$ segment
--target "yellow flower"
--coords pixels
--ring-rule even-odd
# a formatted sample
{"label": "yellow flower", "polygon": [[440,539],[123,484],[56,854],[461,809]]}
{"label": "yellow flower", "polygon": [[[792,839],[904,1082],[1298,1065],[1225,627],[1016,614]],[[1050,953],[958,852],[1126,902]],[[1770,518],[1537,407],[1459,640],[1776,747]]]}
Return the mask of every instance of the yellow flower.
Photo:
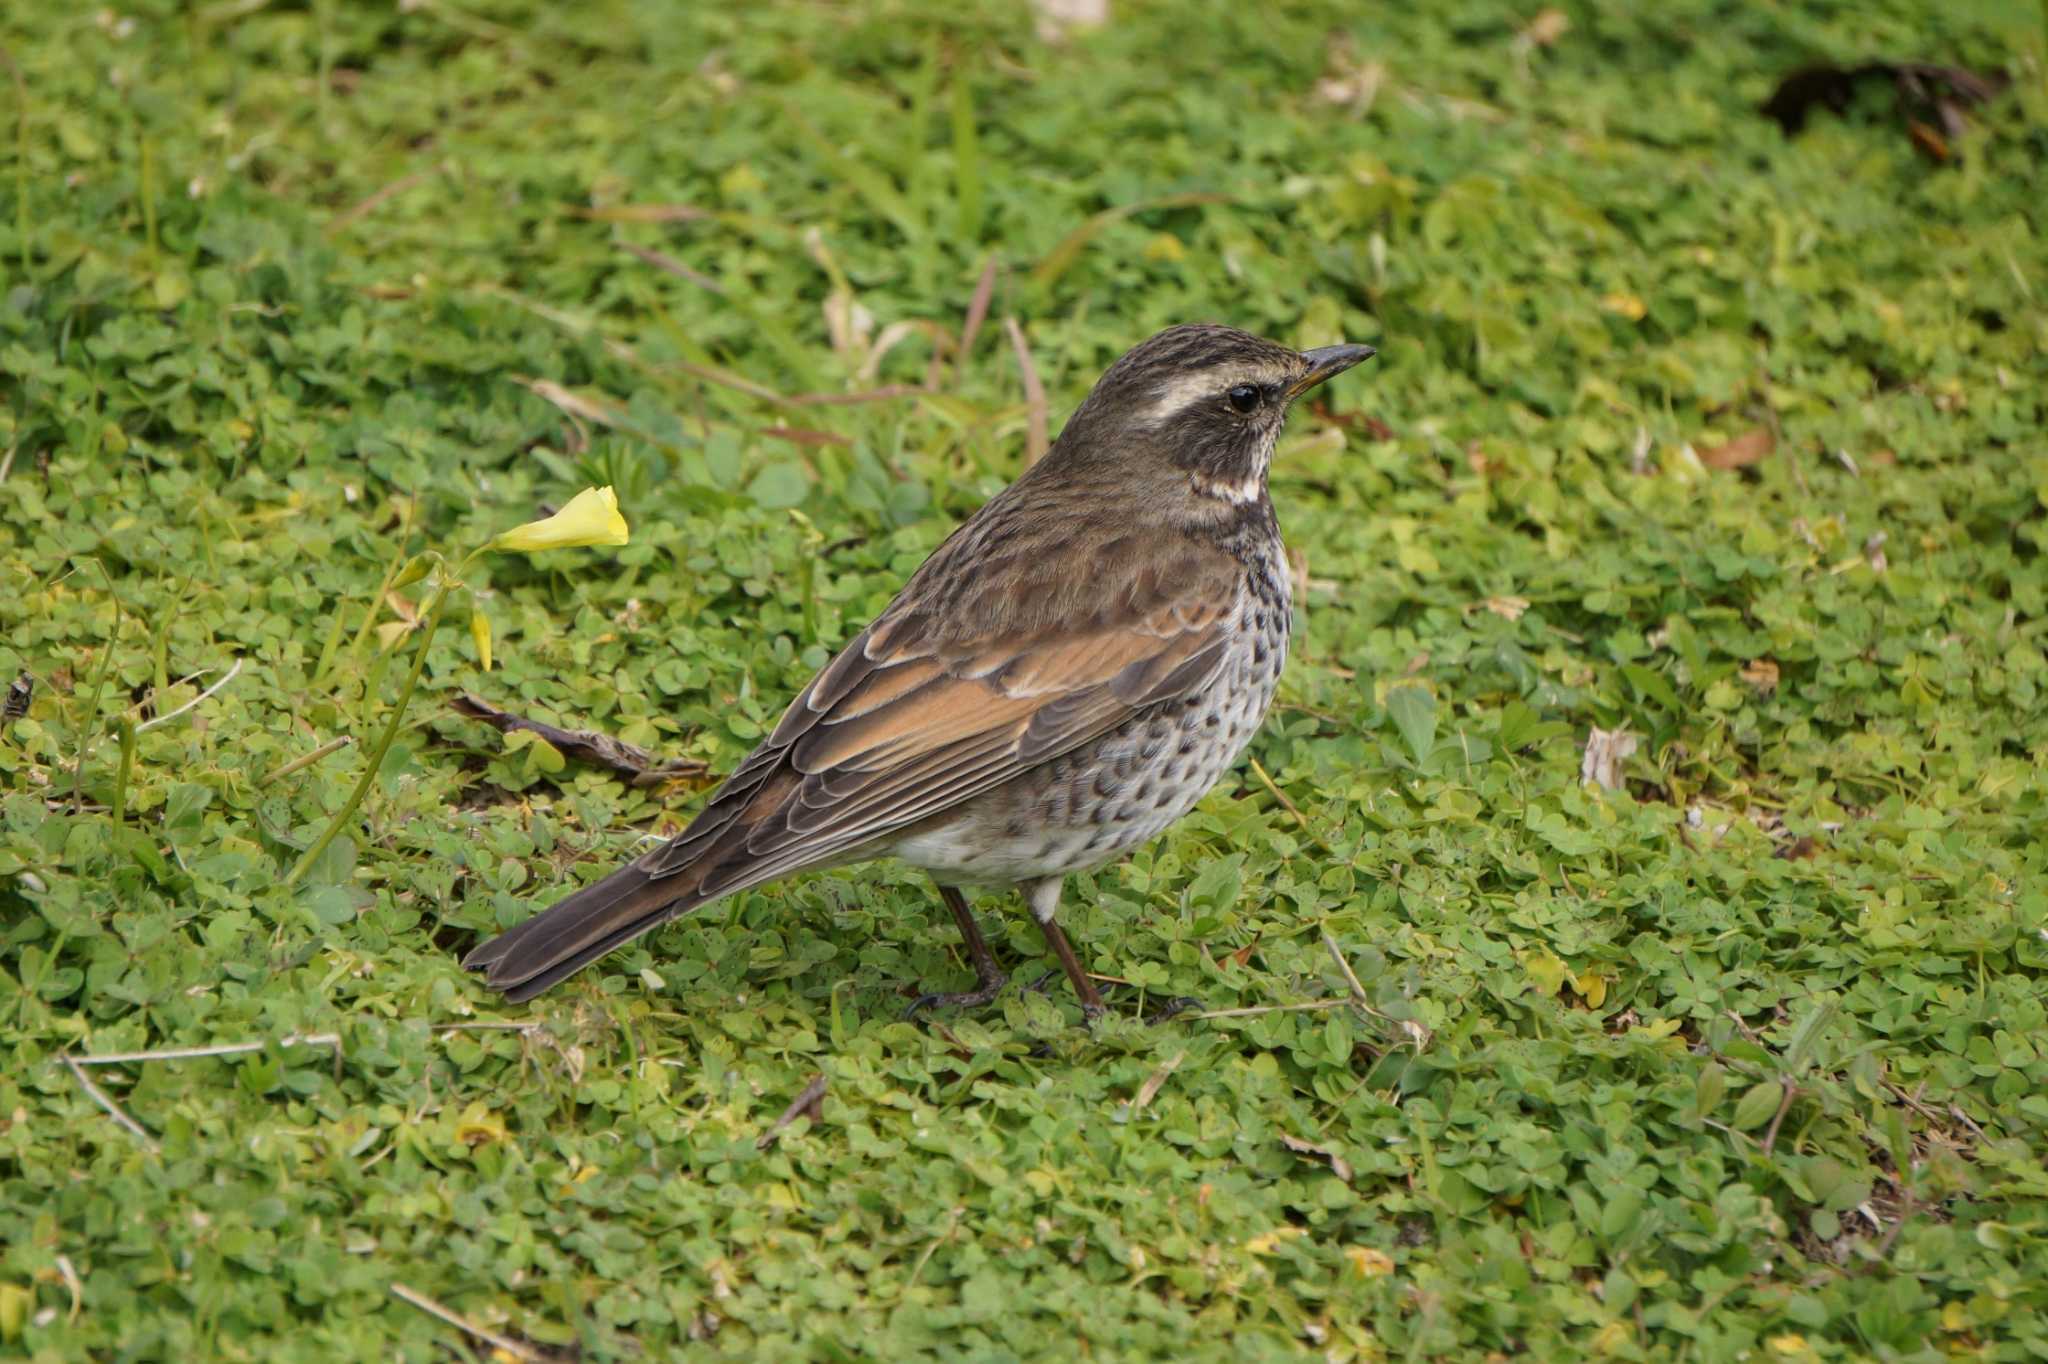
{"label": "yellow flower", "polygon": [[1631,293],[1616,291],[1602,296],[1600,303],[1605,310],[1633,321],[1639,321],[1647,315],[1647,306],[1641,298]]}
{"label": "yellow flower", "polygon": [[629,528],[618,507],[615,491],[608,486],[583,490],[553,516],[508,530],[491,539],[488,548],[531,553],[550,549],[595,546],[620,546],[629,542]]}

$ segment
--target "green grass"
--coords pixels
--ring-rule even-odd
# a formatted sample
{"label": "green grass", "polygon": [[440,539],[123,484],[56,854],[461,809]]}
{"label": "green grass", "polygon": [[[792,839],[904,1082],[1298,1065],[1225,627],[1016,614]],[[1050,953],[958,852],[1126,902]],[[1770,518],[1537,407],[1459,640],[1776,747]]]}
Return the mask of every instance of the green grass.
{"label": "green grass", "polygon": [[[1573,5],[1554,44],[1516,43],[1535,5],[1121,5],[1108,29],[1048,46],[1017,7],[606,3],[145,4],[8,6],[0,36],[0,679],[38,679],[0,761],[0,1354],[43,1360],[440,1360],[489,1350],[391,1293],[397,1283],[508,1335],[590,1357],[2009,1360],[2048,1358],[2048,256],[2044,13],[2026,3]],[[910,1025],[906,991],[970,979],[947,916],[914,874],[878,866],[756,890],[669,928],[527,1007],[505,1008],[456,967],[461,950],[689,815],[697,790],[640,790],[451,713],[454,692],[726,770],[945,532],[1018,471],[1031,416],[1005,319],[1020,323],[1057,421],[1110,358],[1165,323],[1217,318],[1301,344],[1363,339],[1382,352],[1292,427],[1273,490],[1309,583],[1282,697],[1245,770],[1159,843],[1069,892],[1067,929],[1098,969],[1138,985],[1091,1035],[1059,991]],[[427,586],[378,587],[414,551],[462,552],[591,482],[615,484],[635,529],[628,548],[493,558],[473,572],[500,664],[483,674],[458,604],[361,810],[294,890],[285,875],[347,798],[423,641],[404,625]],[[1876,96],[1787,140],[1755,108],[1796,64],[1874,56],[1958,62],[2015,78],[1938,165]],[[91,1070],[141,1135],[116,1125],[60,1057],[247,1043],[260,1051]],[[1222,1008],[1340,1004],[1142,1027],[1143,998],[1167,993]],[[1639,736],[1616,791],[1579,780],[1592,728]],[[985,899],[996,947],[1027,978],[1043,968],[1027,916]],[[756,1143],[815,1073],[829,1080],[820,1118]],[[971,352],[951,350],[990,261],[993,304]],[[1772,453],[1737,470],[1698,457],[1759,430]],[[925,384],[933,391],[840,404],[790,399]],[[678,278],[625,247],[659,250],[717,287]]]}

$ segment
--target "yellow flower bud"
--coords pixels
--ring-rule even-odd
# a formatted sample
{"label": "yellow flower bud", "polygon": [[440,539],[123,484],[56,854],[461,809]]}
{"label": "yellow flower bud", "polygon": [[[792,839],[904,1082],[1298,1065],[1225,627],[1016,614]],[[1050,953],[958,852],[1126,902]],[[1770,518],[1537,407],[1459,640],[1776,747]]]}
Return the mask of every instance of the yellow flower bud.
{"label": "yellow flower bud", "polygon": [[629,542],[629,528],[619,509],[615,491],[608,486],[582,490],[553,516],[505,531],[489,541],[489,549],[530,553],[550,549],[595,546],[620,546]]}
{"label": "yellow flower bud", "polygon": [[493,658],[492,647],[492,631],[488,618],[481,609],[473,608],[470,620],[470,629],[478,654],[481,670],[487,672],[491,670]]}
{"label": "yellow flower bud", "polygon": [[435,565],[435,557],[427,554],[419,554],[412,557],[390,583],[390,589],[395,590],[409,586],[424,579]]}

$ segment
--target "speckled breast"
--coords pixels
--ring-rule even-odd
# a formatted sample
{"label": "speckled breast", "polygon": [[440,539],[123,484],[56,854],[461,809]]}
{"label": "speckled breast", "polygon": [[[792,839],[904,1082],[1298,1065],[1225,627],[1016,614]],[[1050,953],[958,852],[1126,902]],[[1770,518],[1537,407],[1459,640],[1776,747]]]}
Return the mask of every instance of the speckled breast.
{"label": "speckled breast", "polygon": [[1240,756],[1270,707],[1285,660],[1292,622],[1287,575],[1276,554],[1258,556],[1242,580],[1227,658],[1210,687],[1168,705],[1150,709],[1108,734],[960,806],[954,818],[906,837],[890,849],[896,857],[941,877],[971,884],[1005,884],[1096,868],[1156,836],[1200,801]]}

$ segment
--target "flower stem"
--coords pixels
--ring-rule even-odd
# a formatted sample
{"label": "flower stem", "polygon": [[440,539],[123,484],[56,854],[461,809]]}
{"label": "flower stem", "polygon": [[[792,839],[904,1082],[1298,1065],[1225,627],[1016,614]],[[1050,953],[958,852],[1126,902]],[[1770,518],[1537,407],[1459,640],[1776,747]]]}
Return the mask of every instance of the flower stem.
{"label": "flower stem", "polygon": [[405,719],[410,701],[423,671],[441,613],[449,594],[449,586],[443,585],[438,591],[424,618],[420,631],[422,636],[413,665],[402,688],[389,721],[367,760],[363,773],[345,804],[294,866],[283,883],[286,888],[294,886],[327,849],[360,807]]}
{"label": "flower stem", "polygon": [[120,755],[111,807],[111,821],[117,828],[124,823],[128,790],[135,758],[138,728],[133,718],[124,716],[118,724]]}

